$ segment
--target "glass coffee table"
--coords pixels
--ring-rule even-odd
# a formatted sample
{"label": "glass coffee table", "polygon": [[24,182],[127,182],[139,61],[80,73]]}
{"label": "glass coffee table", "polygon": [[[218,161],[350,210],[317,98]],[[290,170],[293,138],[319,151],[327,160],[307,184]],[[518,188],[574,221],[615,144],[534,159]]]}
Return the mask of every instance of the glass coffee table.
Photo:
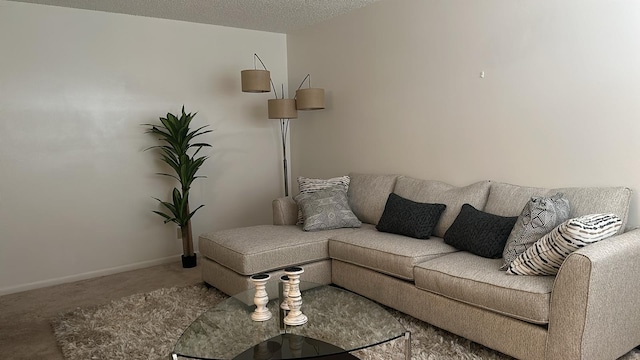
{"label": "glass coffee table", "polygon": [[278,285],[276,281],[271,281],[266,288],[269,298],[267,307],[273,316],[269,320],[260,322],[251,320],[251,313],[257,308],[253,304],[254,288],[224,300],[201,315],[186,329],[174,347],[172,358],[231,360],[305,359],[310,358],[341,359],[358,359],[347,353],[370,347],[403,337],[405,341],[405,356],[407,360],[411,358],[410,343],[410,334],[390,313],[374,302],[356,294],[333,286],[321,285],[305,282],[300,282],[303,303],[301,309],[308,319],[307,324],[296,326],[288,326],[282,321],[284,314],[280,308]]}

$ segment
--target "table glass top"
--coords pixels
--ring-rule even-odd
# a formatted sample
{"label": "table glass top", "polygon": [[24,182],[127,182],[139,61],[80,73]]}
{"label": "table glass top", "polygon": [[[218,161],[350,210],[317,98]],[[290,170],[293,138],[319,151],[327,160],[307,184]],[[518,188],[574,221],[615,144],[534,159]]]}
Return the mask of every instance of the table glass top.
{"label": "table glass top", "polygon": [[254,288],[224,300],[204,313],[189,326],[175,345],[174,354],[187,358],[224,360],[231,359],[301,359],[347,352],[375,345],[401,337],[407,330],[389,313],[379,305],[354,293],[332,286],[321,285],[305,282],[300,283],[303,301],[301,310],[308,318],[308,323],[298,326],[288,326],[281,324],[277,282],[272,280],[266,287],[270,302],[266,305],[273,315],[270,320],[259,322],[251,320],[251,314],[255,308],[253,304]]}

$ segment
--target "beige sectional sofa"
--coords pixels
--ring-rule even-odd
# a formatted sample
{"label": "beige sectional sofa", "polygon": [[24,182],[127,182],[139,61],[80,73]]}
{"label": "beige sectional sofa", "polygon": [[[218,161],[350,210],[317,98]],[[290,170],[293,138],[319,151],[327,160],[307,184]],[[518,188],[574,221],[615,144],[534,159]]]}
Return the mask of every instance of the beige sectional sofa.
{"label": "beige sectional sofa", "polygon": [[[306,232],[296,225],[297,205],[291,198],[276,199],[273,203],[274,224],[226,230],[200,236],[199,241],[204,281],[226,293],[233,294],[251,287],[249,276],[263,271],[278,276],[285,266],[302,265],[305,269],[304,280],[325,283],[333,283],[441,328],[519,359],[615,359],[640,344],[640,230],[624,231],[632,192],[625,187],[544,189],[484,181],[460,188],[440,182],[393,175],[351,174],[348,194],[350,207],[363,223],[361,228]],[[571,217],[597,213],[614,213],[624,221],[619,234],[583,248],[569,255],[556,276],[527,276],[509,275],[499,269],[503,260],[483,258],[447,245],[442,238],[465,202],[493,215],[518,216],[531,196],[551,195],[562,191],[571,204]],[[414,201],[447,205],[430,239],[422,240],[377,231],[375,226],[382,214],[388,195],[392,192]]]}

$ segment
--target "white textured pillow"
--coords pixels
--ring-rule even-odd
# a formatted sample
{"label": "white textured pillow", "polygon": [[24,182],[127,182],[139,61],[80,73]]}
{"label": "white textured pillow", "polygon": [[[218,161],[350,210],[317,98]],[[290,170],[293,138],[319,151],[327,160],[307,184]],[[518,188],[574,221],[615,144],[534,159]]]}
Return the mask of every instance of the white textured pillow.
{"label": "white textured pillow", "polygon": [[[343,188],[347,193],[350,181],[350,176],[344,176],[327,179],[305,178],[307,177],[298,176],[297,179],[299,187],[300,194],[307,194],[317,192],[317,191],[329,188],[338,187]],[[298,212],[298,220],[297,224],[301,224],[304,223],[304,219],[301,208]]]}
{"label": "white textured pillow", "polygon": [[592,214],[568,220],[559,225],[548,234],[542,237],[512,262],[507,270],[507,273],[517,275],[556,275],[562,263],[570,254],[578,249],[606,238],[615,235],[622,225],[622,220],[614,214]]}

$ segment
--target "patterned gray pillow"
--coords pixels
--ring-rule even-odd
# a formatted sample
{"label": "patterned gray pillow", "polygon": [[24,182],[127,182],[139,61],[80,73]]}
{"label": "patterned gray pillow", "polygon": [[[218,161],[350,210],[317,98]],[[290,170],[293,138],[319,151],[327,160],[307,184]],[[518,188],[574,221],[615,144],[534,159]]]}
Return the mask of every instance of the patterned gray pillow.
{"label": "patterned gray pillow", "polygon": [[519,255],[523,253],[538,240],[558,226],[560,224],[569,219],[570,208],[569,201],[563,197],[564,193],[558,193],[550,197],[532,197],[523,209],[516,223],[507,240],[503,253],[504,263],[500,270],[506,270],[509,266]]}
{"label": "patterned gray pillow", "polygon": [[303,231],[315,231],[341,228],[360,227],[362,224],[351,210],[348,203],[347,194],[343,189],[334,187],[310,193],[302,193],[296,196],[295,199],[304,216],[304,220]]}
{"label": "patterned gray pillow", "polygon": [[[299,187],[299,193],[312,193],[321,190],[329,188],[338,187],[342,187],[346,191],[348,191],[350,181],[350,177],[346,176],[336,177],[328,179],[323,179],[309,178],[301,176],[297,176],[297,180]],[[304,224],[304,217],[300,208],[298,211],[298,219],[297,224]]]}

